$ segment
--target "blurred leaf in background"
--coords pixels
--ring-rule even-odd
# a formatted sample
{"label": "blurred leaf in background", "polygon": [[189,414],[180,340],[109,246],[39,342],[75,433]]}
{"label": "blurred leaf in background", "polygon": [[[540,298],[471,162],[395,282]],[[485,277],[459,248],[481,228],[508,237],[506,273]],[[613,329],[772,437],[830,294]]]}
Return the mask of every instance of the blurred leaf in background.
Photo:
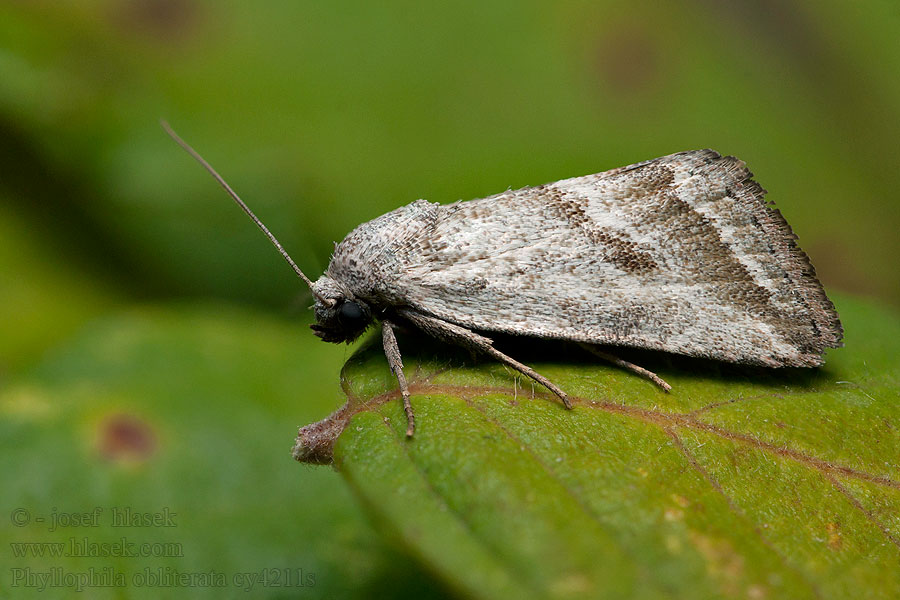
{"label": "blurred leaf in background", "polygon": [[[359,223],[419,198],[448,202],[595,172],[681,150],[708,147],[743,158],[794,227],[826,286],[900,305],[897,141],[900,137],[900,16],[892,2],[843,3],[835,0],[626,2],[535,2],[392,3],[280,1],[258,4],[185,0],[54,1],[0,4],[0,314],[0,392],[3,396],[4,476],[13,482],[3,501],[44,508],[71,494],[73,509],[96,502],[171,501],[195,516],[205,511],[200,495],[234,491],[229,519],[196,521],[195,564],[220,554],[228,568],[290,555],[279,535],[321,536],[345,526],[351,531],[338,556],[358,544],[373,550],[318,569],[346,587],[320,587],[320,594],[359,595],[367,581],[392,579],[391,555],[359,516],[333,472],[293,468],[278,453],[284,431],[323,416],[339,401],[338,373],[348,350],[323,345],[309,336],[309,297],[266,241],[200,168],[163,133],[157,122],[164,117],[220,170],[313,278],[326,266],[333,244]],[[162,428],[155,457],[133,471],[103,463],[91,441],[103,416],[123,412]],[[268,484],[285,503],[300,497],[318,507],[313,522],[263,497]],[[234,361],[211,350],[199,361],[180,354],[227,338]],[[243,394],[216,403],[215,369]],[[275,446],[253,446],[245,422],[269,431]],[[271,516],[254,548],[252,518],[261,504]],[[244,355],[255,357],[258,373],[229,373]],[[108,339],[129,342],[145,350],[117,355]],[[322,545],[295,559],[327,563]],[[428,578],[413,569],[406,592]],[[274,524],[289,513],[295,529]],[[209,463],[224,452],[230,466]],[[224,524],[243,530],[229,538]]]}
{"label": "blurred leaf in background", "polygon": [[[441,595],[441,589],[376,537],[332,471],[290,464],[289,441],[298,424],[321,417],[335,401],[336,388],[328,377],[310,379],[307,369],[325,373],[343,349],[323,353],[317,339],[295,335],[289,323],[253,312],[206,304],[166,308],[137,308],[95,321],[67,344],[61,345],[26,375],[0,389],[0,466],[5,488],[0,525],[1,597],[39,597],[42,587],[55,598],[77,591],[65,578],[92,572],[121,573],[122,585],[83,585],[88,598],[139,597],[156,598],[173,588],[188,597],[231,597],[247,590],[259,596],[289,596],[303,591],[316,597],[347,597]],[[159,515],[161,521],[122,527],[125,513]],[[97,511],[97,519],[80,524],[73,518]],[[185,584],[176,574],[189,577],[215,576]],[[47,574],[55,584],[40,584],[39,574]]]}

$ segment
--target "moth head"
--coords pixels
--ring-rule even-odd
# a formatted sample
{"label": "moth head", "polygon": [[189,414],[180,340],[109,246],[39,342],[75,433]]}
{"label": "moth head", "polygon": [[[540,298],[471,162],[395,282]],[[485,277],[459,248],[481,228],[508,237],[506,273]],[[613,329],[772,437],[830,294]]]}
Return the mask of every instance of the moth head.
{"label": "moth head", "polygon": [[371,307],[364,301],[355,297],[327,276],[323,276],[311,286],[316,299],[314,310],[317,323],[311,326],[316,336],[320,337],[323,341],[336,343],[353,341],[361,335],[372,322],[372,314]]}
{"label": "moth head", "polygon": [[308,285],[315,300],[314,308],[317,324],[311,326],[317,336],[325,341],[337,343],[344,341],[350,342],[360,336],[372,321],[371,308],[362,300],[354,298],[353,294],[328,276],[324,276],[314,283],[300,269],[275,237],[262,222],[206,160],[174,132],[166,121],[161,121],[161,125],[174,140],[209,172],[239,206],[253,221],[275,247],[301,280]]}

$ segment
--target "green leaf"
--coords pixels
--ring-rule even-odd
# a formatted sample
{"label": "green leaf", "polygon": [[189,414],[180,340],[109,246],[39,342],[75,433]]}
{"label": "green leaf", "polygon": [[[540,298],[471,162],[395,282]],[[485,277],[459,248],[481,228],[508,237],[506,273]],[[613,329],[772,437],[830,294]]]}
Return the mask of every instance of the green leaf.
{"label": "green leaf", "polygon": [[[414,439],[404,439],[405,421],[392,378],[376,344],[364,350],[345,367],[344,378],[350,401],[346,412],[355,412],[333,450],[338,469],[382,527],[459,592],[482,598],[657,598],[797,598],[896,597],[900,590],[900,398],[900,319],[865,302],[846,299],[839,306],[847,333],[845,348],[830,351],[826,366],[817,370],[750,369],[665,355],[622,352],[670,381],[674,389],[667,395],[642,379],[561,348],[557,361],[538,360],[529,347],[506,339],[506,349],[522,357],[576,398],[576,409],[567,412],[551,395],[501,365],[489,362],[462,365],[455,351],[400,339],[418,422]],[[546,357],[548,345],[535,346]]]}
{"label": "green leaf", "polygon": [[[429,578],[387,548],[373,532],[335,471],[298,466],[289,457],[289,440],[298,422],[320,417],[339,393],[334,376],[310,377],[310,373],[330,373],[346,350],[319,342],[302,325],[253,312],[206,304],[176,309],[135,309],[91,323],[74,339],[50,354],[26,376],[5,382],[0,389],[0,473],[4,481],[0,525],[0,597],[42,597],[34,576],[56,573],[58,582],[93,570],[100,575],[110,568],[124,577],[124,584],[84,588],[88,598],[352,597],[413,597],[441,595]],[[162,556],[89,556],[86,544],[114,544],[123,540],[135,544],[164,544]],[[113,510],[158,514],[169,511],[172,526],[114,527]],[[64,556],[17,555],[23,544],[63,544]],[[97,520],[54,527],[54,514],[92,514],[99,508]],[[178,584],[174,572],[191,578],[217,572],[223,579],[194,579]],[[71,597],[72,586],[50,587],[50,597]],[[30,514],[30,522],[12,522],[16,509]],[[144,573],[173,576],[154,581]]]}

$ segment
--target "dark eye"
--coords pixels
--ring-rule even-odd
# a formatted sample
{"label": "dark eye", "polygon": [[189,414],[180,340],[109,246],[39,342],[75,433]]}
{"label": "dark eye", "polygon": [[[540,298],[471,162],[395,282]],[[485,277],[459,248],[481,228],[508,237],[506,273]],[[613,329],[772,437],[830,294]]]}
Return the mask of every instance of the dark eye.
{"label": "dark eye", "polygon": [[369,317],[360,305],[353,301],[346,301],[340,306],[338,316],[342,325],[351,329],[355,329],[363,327],[367,325],[369,321]]}

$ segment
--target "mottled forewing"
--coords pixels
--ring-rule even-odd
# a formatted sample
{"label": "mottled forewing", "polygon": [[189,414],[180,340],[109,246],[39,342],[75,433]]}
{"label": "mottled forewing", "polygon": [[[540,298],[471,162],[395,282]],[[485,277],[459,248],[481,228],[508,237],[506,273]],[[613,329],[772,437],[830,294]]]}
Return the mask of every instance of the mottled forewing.
{"label": "mottled forewing", "polygon": [[823,349],[840,345],[841,325],[809,262],[780,213],[763,201],[764,192],[741,161],[706,150],[676,154],[612,171],[440,207],[431,225],[403,245],[396,278],[391,284],[397,298],[423,312],[474,329],[647,348],[767,366],[810,366],[820,364]]}

